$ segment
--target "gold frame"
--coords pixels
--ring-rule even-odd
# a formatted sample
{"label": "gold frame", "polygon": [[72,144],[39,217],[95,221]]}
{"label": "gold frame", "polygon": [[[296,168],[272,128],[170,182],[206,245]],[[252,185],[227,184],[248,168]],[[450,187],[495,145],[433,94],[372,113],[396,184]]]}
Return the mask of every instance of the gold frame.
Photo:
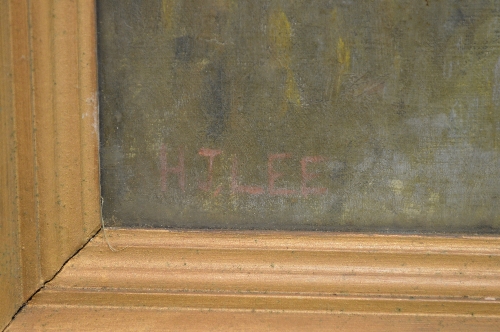
{"label": "gold frame", "polygon": [[[168,297],[185,286],[199,294],[181,294],[182,300],[169,298],[178,307],[246,310],[255,309],[268,313],[282,310],[281,324],[314,318],[309,326],[320,328],[324,323],[349,319],[339,308],[345,308],[345,312],[366,314],[350,322],[366,327],[382,317],[394,319],[386,327],[405,326],[406,322],[422,316],[436,324],[447,317],[449,326],[483,323],[492,328],[500,319],[500,238],[494,236],[462,237],[270,232],[219,232],[111,230],[108,238],[115,247],[128,248],[115,254],[98,237],[83,249],[42,292],[33,298],[33,303],[65,305],[55,294],[73,277],[86,273],[90,277],[89,265],[97,275],[108,266],[104,263],[111,260],[132,278],[129,284],[103,284],[103,280],[89,279],[82,286],[144,289],[158,274],[143,275],[143,268],[161,272],[172,287],[159,287]],[[6,326],[18,309],[41,287],[55,276],[61,268],[100,228],[100,198],[98,153],[95,6],[92,0],[42,0],[32,1],[2,0],[0,15],[0,94],[0,138],[0,215],[2,224],[0,230],[0,328]],[[159,270],[159,259],[168,250],[175,268]],[[72,298],[92,305],[106,303],[106,299],[83,298],[77,291]],[[153,262],[139,268],[133,260],[146,252]],[[232,317],[225,311],[218,311],[211,322],[219,324]],[[246,285],[241,279],[241,267],[251,276]],[[222,291],[226,294],[249,294],[227,298],[213,295]],[[203,260],[198,259],[192,250],[204,252]],[[195,324],[193,311],[189,311],[187,320]],[[100,260],[95,260],[95,249],[100,253]],[[335,316],[326,314],[337,307]],[[408,316],[398,316],[402,310]],[[241,321],[249,318],[242,314]]]}

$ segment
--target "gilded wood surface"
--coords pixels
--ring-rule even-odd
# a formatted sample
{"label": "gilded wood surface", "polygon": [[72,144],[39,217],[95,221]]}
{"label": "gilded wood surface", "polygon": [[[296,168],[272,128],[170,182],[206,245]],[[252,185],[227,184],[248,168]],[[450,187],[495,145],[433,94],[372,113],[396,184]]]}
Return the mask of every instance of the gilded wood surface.
{"label": "gilded wood surface", "polygon": [[2,1],[1,20],[1,34],[2,102],[0,111],[2,130],[2,143],[0,149],[2,201],[1,210],[0,285],[0,328],[4,327],[18,308],[46,281],[51,279],[69,257],[82,247],[99,226],[99,188],[95,40],[95,7],[92,1],[45,1]]}
{"label": "gilded wood surface", "polygon": [[15,320],[8,331],[62,327],[66,329],[101,330],[256,330],[260,329],[273,330],[405,330],[495,331],[500,323],[500,239],[490,237],[451,238],[412,236],[378,236],[334,234],[268,232],[192,232],[137,230],[108,230],[109,241],[120,251],[111,251],[100,234],[66,265],[58,275],[41,290]]}

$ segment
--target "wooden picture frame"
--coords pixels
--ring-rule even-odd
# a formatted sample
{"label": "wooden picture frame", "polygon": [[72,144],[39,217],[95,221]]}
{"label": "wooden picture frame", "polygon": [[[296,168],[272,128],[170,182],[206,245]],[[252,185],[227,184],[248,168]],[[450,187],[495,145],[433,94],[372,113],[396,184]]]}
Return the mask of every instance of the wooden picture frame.
{"label": "wooden picture frame", "polygon": [[210,328],[231,329],[259,328],[292,330],[306,327],[314,329],[397,329],[441,327],[456,330],[493,330],[500,325],[500,239],[496,236],[439,236],[272,232],[125,230],[107,230],[107,243],[102,233],[92,238],[101,229],[99,176],[95,6],[92,0],[51,0],[29,1],[2,0],[0,15],[1,78],[0,213],[0,328],[4,328],[22,305],[37,293],[16,318],[21,323],[9,325],[9,330],[36,328],[59,319],[57,327],[69,328],[77,321],[88,329],[159,328],[167,326],[182,329]]}

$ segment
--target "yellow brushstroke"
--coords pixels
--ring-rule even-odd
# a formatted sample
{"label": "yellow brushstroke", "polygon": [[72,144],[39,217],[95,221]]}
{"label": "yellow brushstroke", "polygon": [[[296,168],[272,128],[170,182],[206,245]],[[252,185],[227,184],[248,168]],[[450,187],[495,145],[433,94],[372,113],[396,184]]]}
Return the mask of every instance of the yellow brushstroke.
{"label": "yellow brushstroke", "polygon": [[348,69],[350,65],[350,51],[345,44],[340,36],[337,45],[337,61],[345,66],[346,69]]}
{"label": "yellow brushstroke", "polygon": [[339,92],[341,84],[342,76],[349,70],[351,57],[350,56],[350,51],[341,37],[339,37],[339,39],[337,43],[337,61],[339,62],[340,66],[336,87],[337,93]]}
{"label": "yellow brushstroke", "polygon": [[287,70],[286,91],[286,98],[288,101],[293,103],[299,106],[301,105],[300,96],[294,77],[293,72],[289,69]]}
{"label": "yellow brushstroke", "polygon": [[[279,11],[272,14],[270,18],[270,34],[271,44],[273,47],[276,56],[280,62],[287,62],[288,65],[290,61],[291,45],[291,36],[292,32],[291,30],[291,26],[286,15],[283,11]],[[286,66],[286,64],[284,63],[281,65]]]}
{"label": "yellow brushstroke", "polygon": [[174,15],[173,16],[174,8],[174,0],[162,0],[163,21],[165,30],[168,32],[171,30],[173,24],[172,23]]}
{"label": "yellow brushstroke", "polygon": [[279,10],[270,15],[270,23],[269,34],[270,44],[275,57],[280,66],[286,70],[286,78],[284,94],[284,99],[280,108],[280,115],[284,115],[288,109],[288,103],[292,103],[299,106],[301,105],[299,90],[295,81],[294,74],[291,68],[292,38],[292,31],[290,23],[286,15],[283,11]]}

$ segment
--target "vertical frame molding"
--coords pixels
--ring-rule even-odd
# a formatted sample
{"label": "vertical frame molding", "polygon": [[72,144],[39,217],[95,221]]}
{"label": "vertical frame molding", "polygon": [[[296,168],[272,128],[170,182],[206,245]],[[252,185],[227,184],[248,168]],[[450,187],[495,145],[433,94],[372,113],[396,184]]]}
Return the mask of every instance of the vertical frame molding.
{"label": "vertical frame molding", "polygon": [[2,189],[0,204],[0,298],[5,299],[0,302],[0,328],[4,327],[22,304],[48,280],[52,278],[66,261],[96,233],[100,226],[99,174],[98,159],[98,124],[96,62],[95,3],[88,0],[76,0],[60,1],[52,0],[28,1],[2,0],[0,15],[1,106],[0,185]]}
{"label": "vertical frame molding", "polygon": [[20,280],[19,224],[17,219],[17,189],[16,184],[15,141],[14,103],[13,88],[12,33],[10,0],[1,0],[0,9],[0,139],[0,259],[0,298],[0,329],[5,326],[22,302],[22,286]]}

